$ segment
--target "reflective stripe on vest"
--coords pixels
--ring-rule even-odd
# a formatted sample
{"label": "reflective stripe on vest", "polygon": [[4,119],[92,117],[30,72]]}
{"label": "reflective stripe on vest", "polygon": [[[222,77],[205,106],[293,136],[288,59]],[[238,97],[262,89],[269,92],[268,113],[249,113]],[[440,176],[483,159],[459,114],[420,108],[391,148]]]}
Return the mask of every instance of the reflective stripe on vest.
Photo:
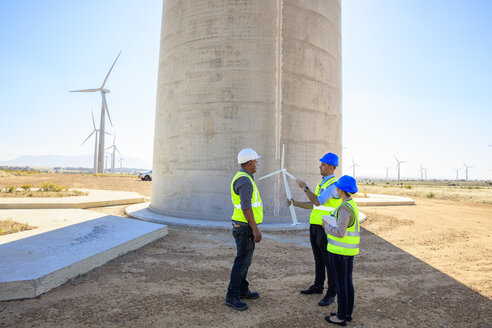
{"label": "reflective stripe on vest", "polygon": [[[322,225],[322,215],[329,215],[332,210],[337,207],[342,203],[341,199],[330,198],[327,202],[318,206],[314,206],[310,216],[310,224]],[[317,186],[314,193],[317,198],[320,195],[322,191],[326,189],[337,181],[334,177],[329,179],[325,182],[321,181]]]}
{"label": "reflective stripe on vest", "polygon": [[357,206],[353,199],[352,199],[347,202],[344,202],[331,213],[336,219],[338,222],[338,216],[339,210],[344,203],[351,211],[351,212],[355,214],[355,219],[354,223],[351,227],[347,227],[347,229],[344,237],[340,238],[327,234],[328,242],[327,246],[327,250],[332,253],[337,254],[351,256],[357,255],[359,253],[360,235],[359,215]]}
{"label": "reflective stripe on vest", "polygon": [[253,191],[251,200],[253,215],[257,224],[262,223],[263,217],[263,207],[261,197],[259,193],[258,189],[254,181],[248,173],[242,172],[238,172],[234,177],[231,183],[231,197],[234,209],[233,216],[232,214],[231,220],[243,222],[248,223],[241,208],[240,200],[240,196],[234,192],[234,182],[241,177],[247,177],[251,182],[253,187]]}

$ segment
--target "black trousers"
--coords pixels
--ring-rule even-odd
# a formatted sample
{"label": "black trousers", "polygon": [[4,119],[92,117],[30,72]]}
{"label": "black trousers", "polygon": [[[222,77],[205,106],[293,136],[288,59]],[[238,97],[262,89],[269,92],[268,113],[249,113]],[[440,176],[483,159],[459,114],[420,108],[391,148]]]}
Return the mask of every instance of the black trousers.
{"label": "black trousers", "polygon": [[335,277],[332,266],[330,264],[330,260],[327,249],[327,237],[322,225],[310,224],[310,240],[314,257],[315,265],[315,277],[314,286],[319,289],[323,289],[324,285],[325,277],[325,271],[328,281],[328,285],[327,294],[334,297],[336,294],[336,288]]}
{"label": "black trousers", "polygon": [[344,321],[347,315],[352,315],[354,304],[354,289],[352,277],[354,256],[346,256],[337,254],[329,253],[329,257],[335,274],[336,289],[338,301],[337,318]]}

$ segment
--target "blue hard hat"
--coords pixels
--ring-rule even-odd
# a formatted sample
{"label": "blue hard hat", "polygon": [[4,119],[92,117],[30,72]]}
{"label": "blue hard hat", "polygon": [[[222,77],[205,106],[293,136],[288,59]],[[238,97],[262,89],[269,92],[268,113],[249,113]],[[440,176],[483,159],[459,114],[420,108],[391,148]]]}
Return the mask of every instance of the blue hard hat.
{"label": "blue hard hat", "polygon": [[335,184],[335,186],[340,189],[346,192],[353,194],[357,192],[358,190],[356,180],[352,177],[348,175],[343,175]]}
{"label": "blue hard hat", "polygon": [[326,154],[319,160],[323,163],[329,164],[334,166],[338,166],[339,164],[339,160],[337,155],[332,153],[328,153]]}

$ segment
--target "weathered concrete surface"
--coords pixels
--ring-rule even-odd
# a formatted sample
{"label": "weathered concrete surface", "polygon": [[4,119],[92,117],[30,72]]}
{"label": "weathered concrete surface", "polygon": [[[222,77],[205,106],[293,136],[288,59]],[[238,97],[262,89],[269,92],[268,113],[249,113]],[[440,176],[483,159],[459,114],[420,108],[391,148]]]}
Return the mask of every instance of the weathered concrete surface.
{"label": "weathered concrete surface", "polygon": [[168,231],[165,225],[146,222],[79,209],[64,210],[0,210],[0,219],[12,218],[16,221],[31,224],[40,228],[9,235],[0,236],[0,300],[4,300],[35,297],[56,287],[76,276],[87,272],[121,255],[138,248],[166,235]]}
{"label": "weathered concrete surface", "polygon": [[[176,217],[210,219],[221,217],[228,220],[230,205],[230,182],[238,167],[236,160],[237,152],[245,147],[252,147],[262,156],[256,176],[261,176],[280,168],[281,145],[286,144],[286,168],[293,174],[306,180],[313,188],[319,181],[318,159],[327,152],[341,153],[341,63],[340,0],[334,0],[260,0],[256,1],[242,0],[169,0],[164,3],[159,68],[155,127],[153,177],[151,207],[155,212]],[[289,210],[284,206],[285,193],[279,176],[259,182],[266,217],[290,222]],[[302,198],[302,193],[291,181],[294,198]]]}
{"label": "weathered concrete surface", "polygon": [[133,192],[103,190],[81,189],[77,189],[89,193],[85,196],[55,197],[37,198],[33,197],[19,198],[0,198],[0,209],[43,209],[66,208],[85,208],[120,205],[140,203],[145,201],[145,197],[137,193]]}

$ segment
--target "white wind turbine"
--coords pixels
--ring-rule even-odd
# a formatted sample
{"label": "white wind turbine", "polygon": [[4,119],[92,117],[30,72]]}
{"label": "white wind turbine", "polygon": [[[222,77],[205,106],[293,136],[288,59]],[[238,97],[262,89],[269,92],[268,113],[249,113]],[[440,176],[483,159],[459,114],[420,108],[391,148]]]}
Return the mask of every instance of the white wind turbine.
{"label": "white wind turbine", "polygon": [[100,92],[102,97],[101,111],[100,132],[103,136],[99,138],[99,143],[97,163],[97,169],[98,173],[102,173],[104,166],[104,149],[105,151],[104,145],[105,137],[104,139],[105,129],[105,114],[107,113],[110,122],[112,127],[112,122],[110,116],[105,94],[110,92],[110,90],[104,88],[104,87],[113,68],[121,53],[120,51],[109,71],[106,76],[102,84],[99,88],[93,89],[74,90],[69,92]]}
{"label": "white wind turbine", "polygon": [[385,166],[386,172],[386,180],[388,180],[388,172],[391,167],[389,167]]}
{"label": "white wind turbine", "polygon": [[112,161],[111,162],[111,173],[114,174],[115,162],[115,153],[117,150],[119,154],[121,154],[116,145],[115,146],[115,142],[116,132],[113,139],[113,144],[109,147],[105,149],[107,150],[112,148],[112,152],[111,157]]}
{"label": "white wind turbine", "polygon": [[400,164],[405,163],[407,163],[407,161],[399,161],[398,158],[394,155],[395,158],[397,162],[397,166],[396,167],[398,170],[398,180],[400,180]]}
{"label": "white wind turbine", "polygon": [[356,166],[360,166],[360,165],[355,163],[353,157],[352,160],[352,165],[349,167],[353,169],[353,176],[352,176],[355,180],[355,170]]}
{"label": "white wind turbine", "polygon": [[464,167],[465,165],[466,173],[466,181],[468,181],[468,169],[474,167],[472,166],[468,166],[463,162]]}
{"label": "white wind turbine", "polygon": [[425,179],[423,177],[424,171],[427,169],[423,167],[421,163],[420,165],[420,171],[419,169],[420,176],[420,180],[421,180]]}
{"label": "white wind turbine", "polygon": [[456,168],[458,169],[454,169],[452,170],[456,171],[456,180],[459,180],[458,173],[460,169],[461,168]]}
{"label": "white wind turbine", "polygon": [[[293,179],[295,180],[296,179],[292,174],[288,173],[284,167],[284,150],[285,146],[283,143],[282,147],[281,162],[281,169],[274,172],[268,174],[262,177],[258,178],[258,180],[261,180],[277,174],[282,173],[282,175],[286,192],[287,199],[292,199],[292,197],[290,189],[287,180],[286,176],[288,176]],[[290,206],[289,206],[293,224],[291,225],[296,225],[300,223],[298,223],[296,215],[292,202]]]}
{"label": "white wind turbine", "polygon": [[122,163],[125,159],[121,157],[121,152],[120,155],[119,159],[120,163],[120,173],[124,172],[122,170]]}
{"label": "white wind turbine", "polygon": [[[94,156],[93,173],[97,173],[97,151],[99,134],[100,130],[96,128],[95,122],[94,119],[93,112],[91,111],[93,127],[93,130],[89,135],[84,141],[82,144],[83,145],[94,133],[95,135],[95,139]],[[104,134],[107,134],[111,135],[111,134],[107,132]]]}

